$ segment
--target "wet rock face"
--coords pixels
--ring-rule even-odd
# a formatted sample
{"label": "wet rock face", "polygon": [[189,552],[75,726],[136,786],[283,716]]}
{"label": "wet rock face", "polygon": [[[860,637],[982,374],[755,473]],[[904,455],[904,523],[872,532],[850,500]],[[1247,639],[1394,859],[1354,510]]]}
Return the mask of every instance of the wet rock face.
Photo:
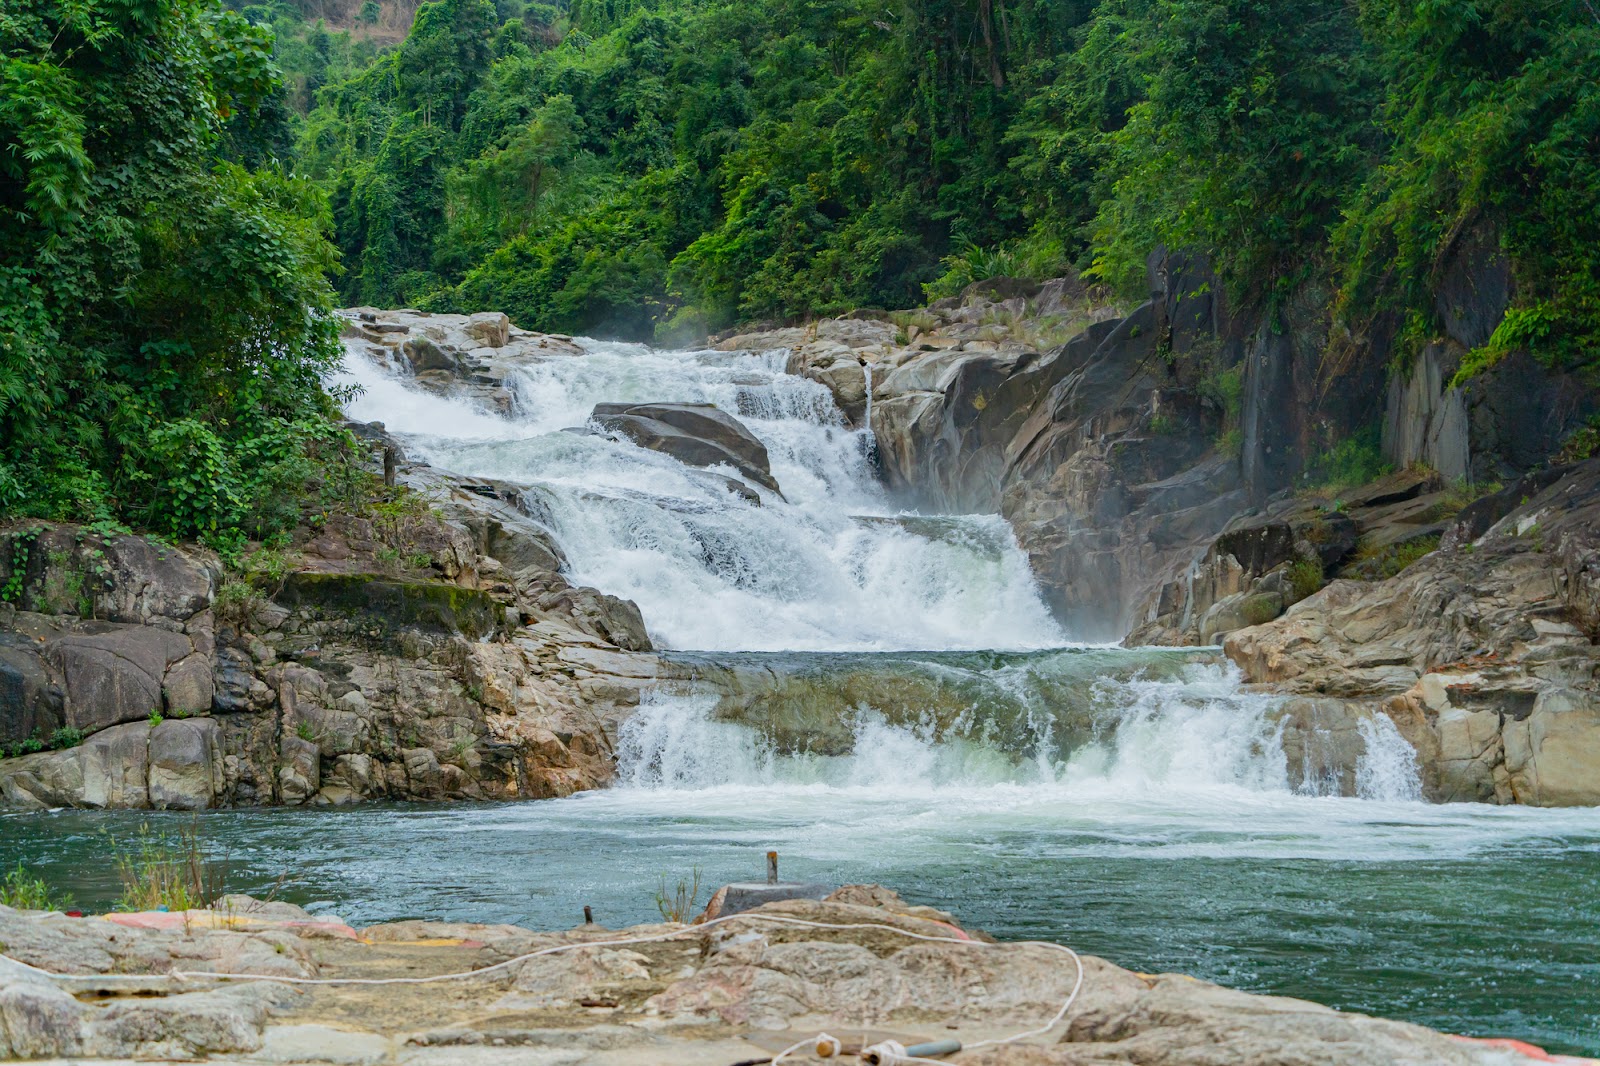
{"label": "wet rock face", "polygon": [[596,405],[591,416],[593,421],[604,429],[622,436],[643,447],[669,455],[689,465],[705,467],[724,465],[731,467],[748,480],[776,492],[780,488],[771,473],[769,457],[765,445],[739,421],[710,404],[688,403],[656,403],[634,404],[606,403]]}
{"label": "wet rock face", "polygon": [[1575,466],[1497,519],[1475,538],[1470,533],[1501,505],[1463,512],[1438,549],[1391,580],[1374,583],[1340,580],[1290,608],[1281,618],[1231,633],[1224,648],[1251,681],[1273,683],[1282,691],[1338,700],[1355,716],[1387,715],[1419,754],[1425,792],[1431,799],[1548,805],[1600,805],[1600,541],[1600,460]]}
{"label": "wet rock face", "polygon": [[515,409],[516,397],[511,378],[519,368],[553,357],[580,355],[582,350],[567,336],[534,333],[516,328],[503,313],[489,312],[467,315],[435,314],[412,310],[385,310],[361,306],[346,311],[345,343],[384,364],[404,370],[426,389],[467,395],[492,408],[508,413]]}

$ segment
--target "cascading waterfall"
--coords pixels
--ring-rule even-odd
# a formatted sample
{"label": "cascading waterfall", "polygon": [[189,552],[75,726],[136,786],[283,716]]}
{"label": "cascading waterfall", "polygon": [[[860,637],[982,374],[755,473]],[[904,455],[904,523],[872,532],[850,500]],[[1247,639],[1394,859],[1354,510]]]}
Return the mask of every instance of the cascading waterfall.
{"label": "cascading waterfall", "polygon": [[[868,431],[848,428],[823,385],[784,373],[784,352],[659,351],[636,345],[590,341],[583,356],[555,356],[525,369],[515,379],[517,414],[501,418],[407,386],[405,380],[356,356],[344,379],[366,390],[349,406],[352,417],[384,421],[419,457],[443,469],[532,485],[545,521],[568,556],[573,580],[637,601],[656,642],[665,647],[723,650],[855,650],[1050,647],[1067,641],[1041,601],[1026,560],[999,516],[960,516],[920,525],[901,519],[872,474]],[[739,418],[765,443],[784,498],[768,493],[759,507],[729,492],[722,479],[626,441],[562,431],[585,425],[596,402],[711,402]]]}
{"label": "cascading waterfall", "polygon": [[[815,735],[830,734],[829,754],[777,745],[758,721],[720,720],[706,695],[657,693],[630,719],[621,736],[619,783],[624,789],[677,791],[723,787],[862,789],[1038,786],[1137,793],[1155,790],[1287,792],[1289,780],[1271,698],[1241,691],[1235,672],[1213,664],[1131,675],[1107,668],[1067,684],[1036,662],[989,671],[925,662],[914,679],[871,658],[881,652],[1060,648],[1070,642],[1045,609],[1025,556],[998,515],[927,516],[899,512],[873,476],[870,429],[850,429],[824,386],[785,372],[786,352],[661,351],[634,344],[583,341],[584,355],[552,355],[513,376],[516,412],[506,417],[414,387],[403,377],[356,356],[343,381],[365,390],[349,407],[353,417],[384,421],[421,458],[444,469],[528,485],[533,517],[549,527],[568,557],[572,579],[636,601],[658,646],[707,652],[857,653],[864,676],[814,687],[823,706]],[[710,402],[741,419],[765,444],[783,495],[765,493],[759,505],[730,492],[721,476],[607,435],[581,432],[597,402]],[[1363,727],[1367,751],[1357,773],[1359,794],[1394,801],[1418,798],[1417,772],[1410,748],[1386,719]],[[803,683],[766,700],[773,707],[806,702]],[[904,701],[926,700],[920,716]],[[895,701],[888,691],[911,684]]]}

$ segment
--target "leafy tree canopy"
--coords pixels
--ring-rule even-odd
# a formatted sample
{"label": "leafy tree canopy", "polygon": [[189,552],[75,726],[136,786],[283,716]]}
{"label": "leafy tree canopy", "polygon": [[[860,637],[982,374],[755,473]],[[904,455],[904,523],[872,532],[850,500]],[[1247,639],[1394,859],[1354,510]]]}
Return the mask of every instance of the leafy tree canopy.
{"label": "leafy tree canopy", "polygon": [[272,157],[289,139],[270,33],[204,0],[10,0],[0,12],[0,244],[8,250],[0,274],[0,513],[131,522],[175,534],[229,540],[271,528],[285,489],[307,477],[307,448],[333,439],[321,377],[337,360],[336,328],[327,276],[336,269],[336,252],[324,237],[322,201],[313,186],[288,174]]}

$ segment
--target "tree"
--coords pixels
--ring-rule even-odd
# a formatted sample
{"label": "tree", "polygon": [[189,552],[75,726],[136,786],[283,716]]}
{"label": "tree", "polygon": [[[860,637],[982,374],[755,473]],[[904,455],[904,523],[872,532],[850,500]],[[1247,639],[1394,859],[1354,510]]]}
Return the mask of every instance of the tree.
{"label": "tree", "polygon": [[202,0],[14,0],[0,18],[0,241],[9,253],[0,271],[0,511],[66,518],[123,518],[186,535],[223,535],[249,522],[254,487],[301,453],[300,433],[315,437],[331,408],[320,377],[338,358],[326,273],[336,268],[336,253],[323,237],[321,201],[312,187],[264,163],[253,169],[223,156],[228,124],[256,120],[282,90],[271,57],[271,33]]}

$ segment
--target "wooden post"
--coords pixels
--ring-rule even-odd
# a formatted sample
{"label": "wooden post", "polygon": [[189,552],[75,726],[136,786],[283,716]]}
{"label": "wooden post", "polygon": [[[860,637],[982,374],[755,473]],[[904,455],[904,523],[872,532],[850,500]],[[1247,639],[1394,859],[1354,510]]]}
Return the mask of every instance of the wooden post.
{"label": "wooden post", "polygon": [[590,905],[585,905],[583,908],[585,923],[586,925],[590,925],[594,924],[592,909]]}

